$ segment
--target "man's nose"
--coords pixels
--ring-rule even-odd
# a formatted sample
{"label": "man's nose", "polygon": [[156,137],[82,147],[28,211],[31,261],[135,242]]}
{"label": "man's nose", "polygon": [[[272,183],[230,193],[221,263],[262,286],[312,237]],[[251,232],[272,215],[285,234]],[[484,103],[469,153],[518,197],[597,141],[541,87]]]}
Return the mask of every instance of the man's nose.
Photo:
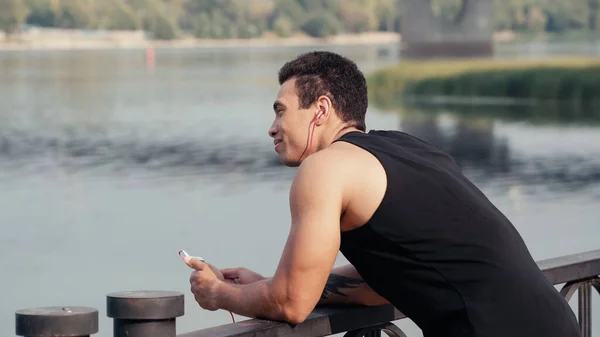
{"label": "man's nose", "polygon": [[278,128],[276,124],[274,122],[273,125],[269,128],[268,132],[270,137],[274,138],[278,132]]}

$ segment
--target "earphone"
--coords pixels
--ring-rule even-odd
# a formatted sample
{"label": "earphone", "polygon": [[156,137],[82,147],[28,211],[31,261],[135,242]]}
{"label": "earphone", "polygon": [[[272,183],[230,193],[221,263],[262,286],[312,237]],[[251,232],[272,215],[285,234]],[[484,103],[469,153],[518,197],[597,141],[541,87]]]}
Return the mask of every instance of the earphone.
{"label": "earphone", "polygon": [[316,125],[318,120],[324,113],[324,112],[319,110],[315,113],[315,117],[314,122],[311,122],[312,127],[312,131],[310,132],[309,139],[309,143],[302,154],[300,156],[299,160],[301,159],[304,154],[307,150],[308,148],[308,154],[309,156],[312,152],[312,142]]}
{"label": "earphone", "polygon": [[312,131],[310,135],[309,144],[308,151],[309,149],[309,156],[312,152],[312,142],[314,134],[314,130],[315,130],[318,119],[325,113],[323,111],[319,110],[316,114],[316,116],[313,125]]}

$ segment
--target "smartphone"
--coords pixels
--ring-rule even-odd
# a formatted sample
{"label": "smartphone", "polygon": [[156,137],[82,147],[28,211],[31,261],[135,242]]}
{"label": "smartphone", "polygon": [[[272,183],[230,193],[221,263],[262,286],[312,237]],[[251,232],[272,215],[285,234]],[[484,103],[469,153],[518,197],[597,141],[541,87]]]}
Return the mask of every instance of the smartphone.
{"label": "smartphone", "polygon": [[202,257],[192,256],[191,256],[186,252],[184,250],[180,250],[179,252],[179,256],[183,259],[183,261],[187,263],[188,260],[189,262],[189,259],[197,259],[203,262],[205,262],[205,261]]}

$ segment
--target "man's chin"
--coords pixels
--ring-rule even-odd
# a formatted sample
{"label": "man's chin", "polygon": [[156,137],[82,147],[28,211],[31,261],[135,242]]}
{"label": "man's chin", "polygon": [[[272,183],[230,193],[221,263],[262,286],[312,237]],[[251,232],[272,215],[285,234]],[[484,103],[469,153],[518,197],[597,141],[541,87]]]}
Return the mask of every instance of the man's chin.
{"label": "man's chin", "polygon": [[279,159],[281,164],[288,167],[297,167],[301,164],[298,161],[294,160],[290,160],[287,156],[279,155]]}

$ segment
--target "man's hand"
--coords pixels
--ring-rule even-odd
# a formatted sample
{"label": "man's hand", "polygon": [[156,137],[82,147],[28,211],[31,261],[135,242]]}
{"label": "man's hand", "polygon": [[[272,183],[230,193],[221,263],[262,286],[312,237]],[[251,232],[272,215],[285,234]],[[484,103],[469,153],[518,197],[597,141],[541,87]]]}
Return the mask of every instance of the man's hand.
{"label": "man's hand", "polygon": [[190,276],[191,291],[194,295],[196,302],[204,309],[214,311],[218,309],[217,293],[216,291],[219,284],[224,280],[223,275],[219,269],[211,265],[196,259],[191,259],[185,263],[195,270]]}
{"label": "man's hand", "polygon": [[228,269],[222,269],[221,271],[226,282],[232,284],[242,284],[240,285],[250,284],[255,282],[260,281],[265,279],[265,277],[257,273],[246,268],[232,268]]}

